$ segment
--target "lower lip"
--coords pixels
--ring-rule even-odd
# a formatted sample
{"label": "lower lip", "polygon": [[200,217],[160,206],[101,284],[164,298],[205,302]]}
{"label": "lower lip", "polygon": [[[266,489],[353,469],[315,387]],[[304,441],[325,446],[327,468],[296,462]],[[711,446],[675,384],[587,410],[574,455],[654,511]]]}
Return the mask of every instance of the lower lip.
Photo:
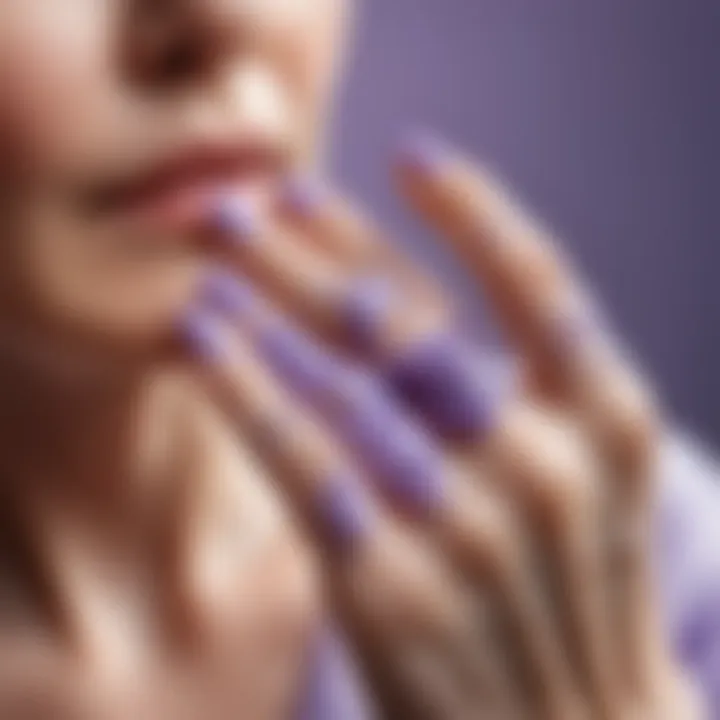
{"label": "lower lip", "polygon": [[260,214],[269,207],[271,195],[271,184],[269,180],[256,178],[237,181],[209,182],[190,184],[148,197],[119,208],[118,213],[131,222],[160,231],[177,231],[198,230],[206,228],[215,208],[220,200],[232,196],[241,196]]}

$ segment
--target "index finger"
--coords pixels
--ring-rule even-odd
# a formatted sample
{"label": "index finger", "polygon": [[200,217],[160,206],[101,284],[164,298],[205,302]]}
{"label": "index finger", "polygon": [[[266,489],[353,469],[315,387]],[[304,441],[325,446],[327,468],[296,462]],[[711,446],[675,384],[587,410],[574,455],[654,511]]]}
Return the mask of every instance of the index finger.
{"label": "index finger", "polygon": [[570,324],[579,322],[596,323],[589,301],[576,278],[569,262],[548,231],[521,209],[507,189],[488,173],[457,152],[436,141],[423,137],[416,137],[403,149],[398,164],[398,178],[402,189],[413,207],[443,234],[473,274],[480,280],[489,300],[511,339],[530,361],[549,371],[558,368],[558,334],[570,330]]}

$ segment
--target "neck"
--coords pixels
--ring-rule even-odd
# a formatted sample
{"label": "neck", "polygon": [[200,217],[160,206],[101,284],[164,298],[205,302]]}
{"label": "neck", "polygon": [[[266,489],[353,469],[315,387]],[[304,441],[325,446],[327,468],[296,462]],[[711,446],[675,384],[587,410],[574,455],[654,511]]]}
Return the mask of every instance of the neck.
{"label": "neck", "polygon": [[4,399],[0,411],[0,468],[3,490],[7,492],[14,507],[33,509],[39,503],[56,515],[68,515],[80,526],[90,523],[98,528],[117,529],[129,521],[136,527],[154,491],[152,468],[157,467],[157,449],[149,439],[149,430],[156,434],[166,415],[155,388],[156,369],[123,368],[100,372],[97,368],[77,373],[79,366],[67,362],[65,369],[54,355],[52,370],[36,362],[6,353],[0,355],[0,396]]}
{"label": "neck", "polygon": [[175,524],[179,498],[184,497],[176,459],[182,413],[178,412],[178,401],[186,397],[187,384],[168,364],[101,371],[71,362],[60,364],[54,355],[51,369],[30,359],[0,352],[0,490],[0,564],[7,555],[8,571],[19,582],[22,611],[47,615],[76,650],[101,658],[103,643],[121,647],[124,640],[113,635],[118,622],[106,612],[121,593],[123,608],[142,617],[146,596],[141,590],[148,586],[148,573],[174,572],[175,537],[183,524]]}

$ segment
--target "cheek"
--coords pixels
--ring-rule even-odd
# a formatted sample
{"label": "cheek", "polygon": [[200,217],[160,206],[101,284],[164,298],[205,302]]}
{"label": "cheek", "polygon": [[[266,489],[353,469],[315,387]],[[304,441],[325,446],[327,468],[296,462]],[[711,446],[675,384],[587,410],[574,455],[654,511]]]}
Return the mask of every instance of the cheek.
{"label": "cheek", "polygon": [[0,111],[3,135],[3,155],[12,152],[24,162],[38,163],[52,163],[54,158],[63,154],[84,129],[82,119],[89,116],[97,97],[96,88],[102,88],[96,80],[105,65],[98,30],[99,13],[88,9],[63,15],[58,9],[61,2],[44,3],[42,13],[38,12],[32,17],[19,9],[0,35],[0,83],[4,89]]}
{"label": "cheek", "polygon": [[322,151],[321,143],[328,107],[328,103],[340,64],[345,35],[346,15],[344,11],[345,3],[338,0],[287,0],[287,7],[293,7],[284,16],[284,23],[277,34],[277,53],[282,57],[289,88],[299,111],[297,116],[310,162],[317,159],[317,153]]}
{"label": "cheek", "polygon": [[303,74],[303,80],[308,91],[318,96],[327,94],[338,69],[341,51],[345,37],[345,20],[346,14],[343,10],[344,4],[334,0],[307,0],[315,11],[307,18],[304,33],[296,33],[294,62]]}

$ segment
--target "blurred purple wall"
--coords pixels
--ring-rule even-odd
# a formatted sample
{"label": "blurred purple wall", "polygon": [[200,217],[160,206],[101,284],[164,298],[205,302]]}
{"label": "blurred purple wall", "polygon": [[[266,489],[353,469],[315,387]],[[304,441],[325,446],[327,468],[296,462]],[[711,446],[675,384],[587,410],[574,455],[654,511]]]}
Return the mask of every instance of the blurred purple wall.
{"label": "blurred purple wall", "polygon": [[337,170],[344,183],[375,207],[401,241],[412,245],[451,278],[459,272],[391,196],[386,173],[387,154],[403,128],[418,123],[436,128],[495,165],[535,209],[559,231],[582,268],[597,287],[622,332],[656,378],[668,403],[691,429],[720,444],[720,0],[358,0],[362,6],[358,42],[338,121]]}

